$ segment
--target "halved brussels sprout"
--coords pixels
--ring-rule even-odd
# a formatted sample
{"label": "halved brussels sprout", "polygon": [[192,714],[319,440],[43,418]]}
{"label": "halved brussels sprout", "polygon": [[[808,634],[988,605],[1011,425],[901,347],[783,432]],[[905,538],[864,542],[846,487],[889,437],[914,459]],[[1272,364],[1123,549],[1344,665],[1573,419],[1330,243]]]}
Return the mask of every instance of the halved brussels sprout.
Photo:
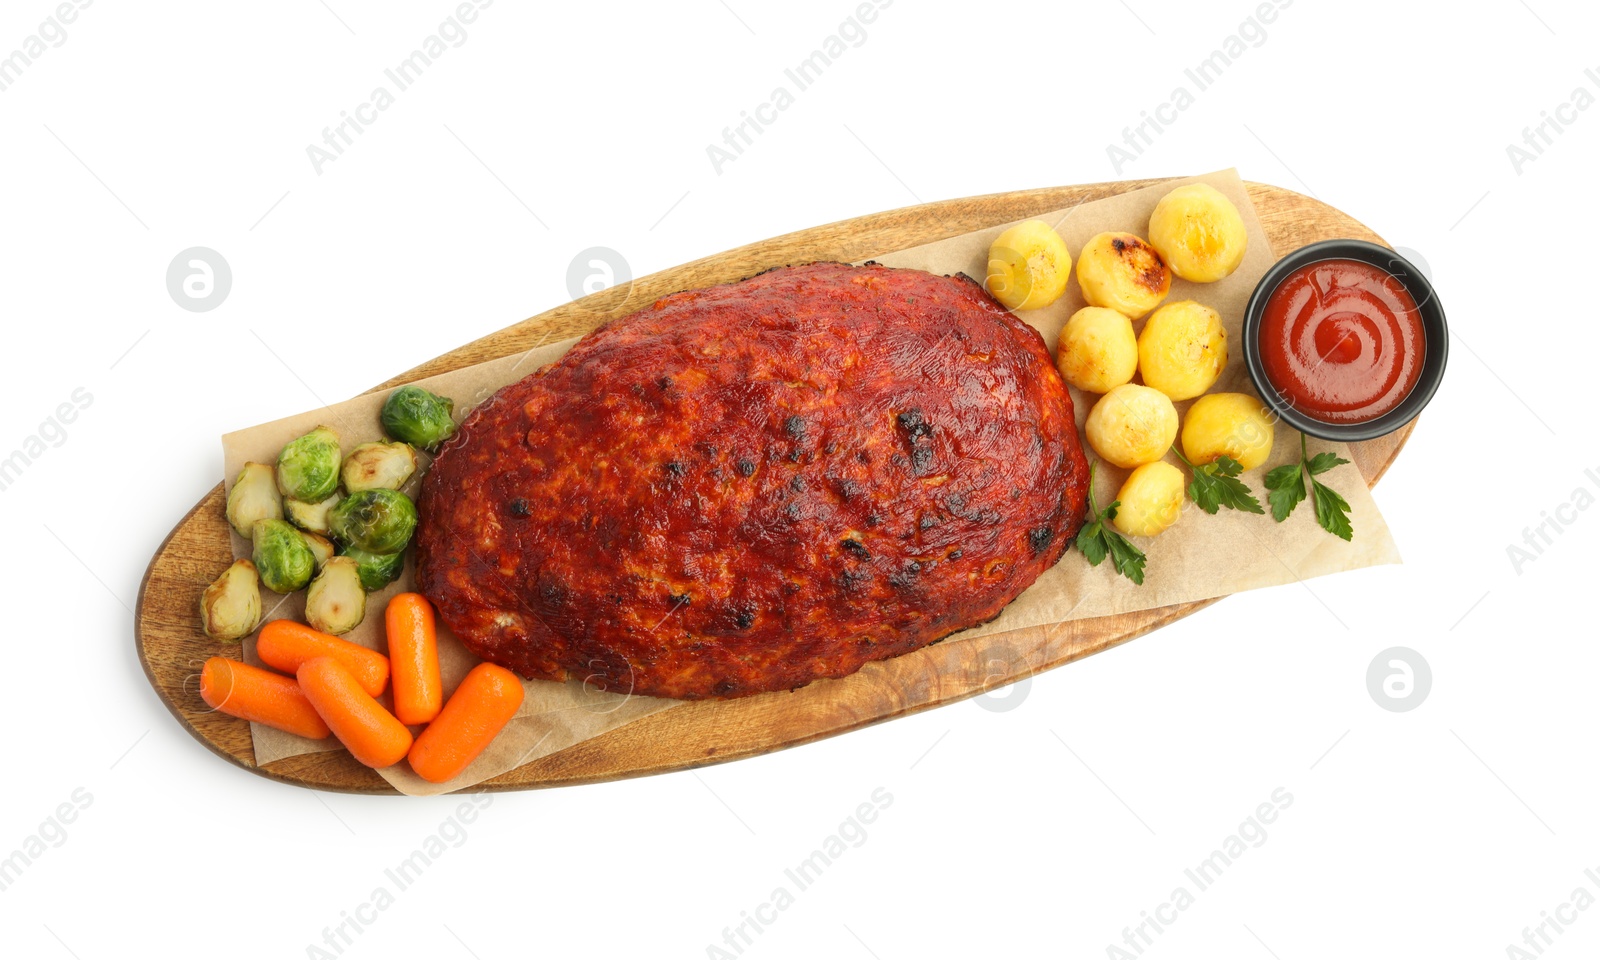
{"label": "halved brussels sprout", "polygon": [[409,542],[417,522],[416,508],[409,498],[396,490],[374,489],[350,495],[334,508],[330,518],[334,537],[344,544],[374,553],[391,554],[401,552]]}
{"label": "halved brussels sprout", "polygon": [[326,537],[316,533],[302,530],[301,536],[312,553],[316,571],[321,572],[328,560],[336,555],[337,551],[334,543]]}
{"label": "halved brussels sprout", "polygon": [[229,642],[240,639],[253,631],[261,620],[261,602],[257,569],[250,560],[240,558],[203,591],[200,600],[202,626],[206,635],[215,640]]}
{"label": "halved brussels sprout", "polygon": [[311,503],[290,499],[283,502],[285,519],[304,531],[326,536],[331,533],[329,517],[333,508],[342,500],[341,495],[337,492],[319,502]]}
{"label": "halved brussels sprout", "polygon": [[340,474],[346,491],[351,494],[373,489],[400,489],[410,478],[418,466],[418,459],[414,449],[408,443],[379,441],[360,444],[346,457]]}
{"label": "halved brussels sprout", "polygon": [[309,433],[289,442],[281,449],[277,462],[277,490],[286,498],[312,504],[319,503],[334,494],[338,487],[341,458],[338,435],[328,427],[320,426]]}
{"label": "halved brussels sprout", "polygon": [[348,557],[335,557],[330,559],[310,585],[307,593],[305,611],[308,624],[316,630],[335,635],[346,633],[362,622],[366,611],[366,594],[361,583],[356,562]]}
{"label": "halved brussels sprout", "polygon": [[288,594],[303,587],[311,580],[315,567],[315,556],[301,533],[283,520],[264,519],[256,522],[252,529],[253,560],[263,584],[270,590],[280,594]]}
{"label": "halved brussels sprout", "polygon": [[284,515],[282,502],[274,480],[273,467],[248,461],[241,470],[227,498],[226,516],[230,524],[239,535],[248,539],[255,521],[263,519],[282,519]]}
{"label": "halved brussels sprout", "polygon": [[374,592],[383,588],[398,579],[404,568],[405,555],[403,551],[390,554],[379,554],[353,547],[345,547],[340,552],[340,556],[347,557],[356,562],[362,586],[369,592]]}
{"label": "halved brussels sprout", "polygon": [[453,401],[411,384],[394,390],[384,403],[380,417],[383,428],[390,437],[431,451],[454,433],[456,426],[453,420]]}

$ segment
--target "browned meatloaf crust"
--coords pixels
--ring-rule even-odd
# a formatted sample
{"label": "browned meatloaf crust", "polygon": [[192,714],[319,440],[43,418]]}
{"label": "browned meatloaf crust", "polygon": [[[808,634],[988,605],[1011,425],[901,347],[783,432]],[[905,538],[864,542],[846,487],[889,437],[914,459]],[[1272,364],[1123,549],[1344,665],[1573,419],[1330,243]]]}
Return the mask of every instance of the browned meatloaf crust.
{"label": "browned meatloaf crust", "polygon": [[472,412],[438,456],[422,486],[417,580],[446,623],[474,653],[533,679],[581,678],[608,690],[683,699],[738,697],[848,675],[867,662],[899,655],[994,617],[1063,554],[1082,521],[1087,473],[1068,395],[1039,334],[998,305],[971,279],[881,267],[820,263],[774,270],[742,282],[676,294],[588,334],[558,362],[502,390]]}

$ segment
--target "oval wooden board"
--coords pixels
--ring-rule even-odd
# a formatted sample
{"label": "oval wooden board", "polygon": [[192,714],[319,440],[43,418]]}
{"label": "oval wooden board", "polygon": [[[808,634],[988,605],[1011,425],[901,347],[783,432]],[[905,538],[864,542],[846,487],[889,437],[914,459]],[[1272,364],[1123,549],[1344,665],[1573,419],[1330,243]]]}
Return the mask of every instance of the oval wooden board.
{"label": "oval wooden board", "polygon": [[[702,766],[798,745],[976,695],[1131,640],[1217,601],[1213,600],[1015,631],[976,639],[947,641],[864,669],[842,680],[817,682],[796,692],[766,694],[739,700],[694,702],[654,714],[487,780],[485,788],[508,790],[589,783]],[[1141,180],[1042,189],[926,204],[821,226],[718,254],[574,301],[449,352],[374,388],[380,390],[583,333],[672,292],[743,279],[772,266],[826,260],[851,262],[1162,182]],[[219,646],[200,632],[196,606],[198,594],[231,560],[221,483],[186,515],[156,552],[142,583],[135,618],[135,642],[144,671],[163,702],[198,741],[245,769],[289,784],[348,792],[395,793],[384,780],[342,751],[308,754],[257,767],[247,722],[207,710],[194,687],[199,663],[212,654],[240,657],[239,644]],[[1251,182],[1247,187],[1274,250],[1281,253],[1318,240],[1344,237],[1383,241],[1364,225],[1326,204],[1285,189]],[[1415,423],[1393,435],[1354,446],[1353,458],[1370,485],[1376,483],[1403,446]]]}

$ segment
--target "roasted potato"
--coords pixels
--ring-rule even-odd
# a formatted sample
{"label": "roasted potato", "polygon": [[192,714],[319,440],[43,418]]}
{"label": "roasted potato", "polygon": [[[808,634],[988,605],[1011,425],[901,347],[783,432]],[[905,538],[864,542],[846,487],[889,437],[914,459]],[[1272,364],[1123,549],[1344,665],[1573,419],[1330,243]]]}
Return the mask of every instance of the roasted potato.
{"label": "roasted potato", "polygon": [[1227,362],[1227,343],[1220,315],[1214,310],[1190,299],[1164,305],[1151,314],[1138,338],[1139,368],[1144,384],[1161,391],[1175,402],[1199,396],[1215,383]]}
{"label": "roasted potato", "polygon": [[1262,465],[1270,454],[1274,444],[1274,428],[1270,412],[1257,397],[1240,393],[1218,393],[1200,397],[1189,409],[1183,420],[1181,440],[1185,458],[1197,465],[1209,463],[1224,455],[1236,460],[1246,472]]}
{"label": "roasted potato", "polygon": [[1184,497],[1184,475],[1178,468],[1164,461],[1154,461],[1134,469],[1122,486],[1117,497],[1119,505],[1111,524],[1123,534],[1133,536],[1155,536],[1176,523],[1181,514]]}
{"label": "roasted potato", "polygon": [[1123,314],[1108,308],[1090,306],[1077,310],[1063,328],[1058,342],[1057,365],[1063,379],[1078,389],[1101,394],[1132,380],[1138,364],[1138,348],[1131,321]]}
{"label": "roasted potato", "polygon": [[1149,241],[1176,276],[1194,282],[1212,282],[1230,275],[1242,262],[1248,242],[1245,226],[1237,208],[1223,193],[1206,184],[1190,184],[1174,188],[1158,202],[1149,222]]}
{"label": "roasted potato", "polygon": [[1091,409],[1085,423],[1085,438],[1099,457],[1119,467],[1132,468],[1160,460],[1171,447],[1178,432],[1179,418],[1171,400],[1162,392],[1146,386],[1125,384],[1108,391]]}
{"label": "roasted potato", "polygon": [[1153,246],[1131,233],[1106,232],[1093,237],[1079,253],[1077,276],[1086,304],[1117,310],[1133,320],[1142,317],[1167,297],[1172,275]]}
{"label": "roasted potato", "polygon": [[1065,242],[1049,223],[1041,220],[1029,220],[1011,227],[1002,233],[990,247],[985,287],[993,297],[1011,310],[1032,310],[1054,303],[1065,291],[1071,274],[1071,257]]}

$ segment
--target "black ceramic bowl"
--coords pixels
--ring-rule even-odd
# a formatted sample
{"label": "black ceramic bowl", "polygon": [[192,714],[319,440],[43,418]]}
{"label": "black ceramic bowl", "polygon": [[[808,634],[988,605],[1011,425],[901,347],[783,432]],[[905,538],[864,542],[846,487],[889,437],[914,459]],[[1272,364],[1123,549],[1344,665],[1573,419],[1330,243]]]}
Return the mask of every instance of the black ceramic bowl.
{"label": "black ceramic bowl", "polygon": [[[1248,372],[1258,394],[1285,423],[1306,434],[1328,440],[1355,442],[1387,435],[1413,420],[1432,398],[1442,380],[1448,355],[1448,330],[1442,304],[1428,279],[1412,264],[1388,247],[1353,239],[1335,239],[1304,246],[1281,259],[1261,278],[1247,305],[1242,332],[1243,350]],[[1424,332],[1424,359],[1417,383],[1397,407],[1372,420],[1356,423],[1331,423],[1316,419],[1296,409],[1267,377],[1260,350],[1260,328],[1267,301],[1280,283],[1294,271],[1311,263],[1339,259],[1361,261],[1381,268],[1401,282],[1417,304]]]}

